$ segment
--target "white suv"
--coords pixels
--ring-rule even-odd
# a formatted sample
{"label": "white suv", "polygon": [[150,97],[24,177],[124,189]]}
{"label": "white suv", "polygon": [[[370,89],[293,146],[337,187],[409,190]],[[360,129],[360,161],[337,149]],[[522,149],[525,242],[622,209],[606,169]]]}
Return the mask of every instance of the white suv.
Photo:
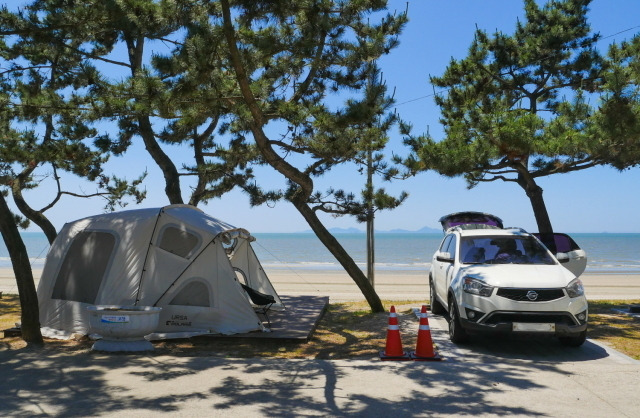
{"label": "white suv", "polygon": [[[536,237],[518,228],[503,228],[501,219],[492,215],[475,212],[462,212],[445,216],[440,220],[446,232],[438,251],[434,254],[429,275],[431,309],[434,314],[449,314],[449,331],[451,342],[459,343],[468,341],[470,333],[480,332],[525,333],[543,333],[556,335],[562,344],[578,347],[585,341],[588,315],[588,306],[582,283],[577,277],[584,269],[586,262],[584,251],[574,247],[571,252],[573,261],[567,253],[558,253],[555,258]],[[558,261],[566,262],[566,267]]]}

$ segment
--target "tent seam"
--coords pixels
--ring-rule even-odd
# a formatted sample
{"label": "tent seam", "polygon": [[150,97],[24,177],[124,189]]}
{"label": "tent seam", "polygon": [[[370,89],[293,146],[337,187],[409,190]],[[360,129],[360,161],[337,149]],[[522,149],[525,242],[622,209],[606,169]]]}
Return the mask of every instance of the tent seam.
{"label": "tent seam", "polygon": [[150,251],[157,228],[159,221],[160,217],[164,211],[164,206],[159,211],[155,222],[153,230],[148,243],[147,250],[145,254],[145,258],[144,260],[137,291],[136,295],[135,306],[139,303],[140,291],[142,284],[143,279],[147,270],[147,262],[149,257]]}

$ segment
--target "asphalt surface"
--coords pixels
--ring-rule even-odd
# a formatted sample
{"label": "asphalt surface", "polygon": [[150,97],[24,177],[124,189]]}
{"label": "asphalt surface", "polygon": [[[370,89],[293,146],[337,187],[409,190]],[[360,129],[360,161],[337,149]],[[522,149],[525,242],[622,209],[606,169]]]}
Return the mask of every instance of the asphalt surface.
{"label": "asphalt surface", "polygon": [[[152,354],[101,353],[95,352],[75,355],[34,350],[0,351],[0,416],[73,416],[136,417],[167,416],[188,417],[233,416],[237,417],[360,416],[372,417],[403,416],[473,416],[638,417],[640,409],[640,362],[590,340],[578,348],[563,347],[553,338],[476,339],[469,346],[455,346],[448,341],[445,318],[430,316],[432,338],[444,360],[439,362],[384,362],[376,358],[360,360],[316,360],[248,359],[203,357],[156,356]],[[417,319],[408,315],[401,319],[401,332],[407,335],[417,330]],[[613,287],[604,289],[603,294],[617,292],[614,282],[606,282]],[[627,298],[640,299],[640,293],[626,292]],[[421,284],[414,292],[423,291]]]}
{"label": "asphalt surface", "polygon": [[[0,416],[82,416],[127,417],[177,416],[293,417],[304,416],[473,416],[637,417],[640,410],[640,362],[589,340],[580,348],[565,348],[553,339],[513,338],[505,340],[477,339],[469,346],[455,346],[448,341],[445,318],[430,316],[431,336],[444,360],[437,362],[384,362],[376,358],[361,360],[299,360],[161,356],[151,354],[97,353],[75,355],[24,350],[0,352]],[[406,314],[401,320],[401,333],[415,332],[418,320]]]}

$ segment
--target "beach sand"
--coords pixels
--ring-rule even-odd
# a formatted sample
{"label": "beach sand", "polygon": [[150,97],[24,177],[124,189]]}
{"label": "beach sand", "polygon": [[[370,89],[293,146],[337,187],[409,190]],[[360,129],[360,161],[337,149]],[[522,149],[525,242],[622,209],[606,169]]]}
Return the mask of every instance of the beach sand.
{"label": "beach sand", "polygon": [[[282,269],[266,268],[267,273],[272,282],[277,293],[281,295],[306,295],[329,296],[331,302],[356,301],[365,299],[351,278],[345,272],[338,270],[295,269]],[[429,298],[428,279],[428,271],[412,270],[380,270],[376,272],[374,287],[382,300],[413,300],[426,302]],[[620,274],[612,273],[586,273],[580,276],[585,286],[588,299],[598,300],[607,299],[640,299],[640,274]],[[18,294],[16,282],[12,270],[8,268],[0,268],[0,292],[7,294]],[[42,271],[34,269],[34,276],[37,285]]]}
{"label": "beach sand", "polygon": [[[329,295],[332,302],[363,300],[363,296],[353,281],[346,273],[334,270],[330,271],[316,270],[277,270],[266,270],[278,294],[297,295]],[[382,300],[413,300],[428,301],[429,297],[428,280],[428,271],[400,270],[383,270],[376,271],[374,287]],[[581,276],[588,298],[593,300],[612,299],[640,299],[640,274],[616,274],[612,273],[600,274],[585,273]]]}

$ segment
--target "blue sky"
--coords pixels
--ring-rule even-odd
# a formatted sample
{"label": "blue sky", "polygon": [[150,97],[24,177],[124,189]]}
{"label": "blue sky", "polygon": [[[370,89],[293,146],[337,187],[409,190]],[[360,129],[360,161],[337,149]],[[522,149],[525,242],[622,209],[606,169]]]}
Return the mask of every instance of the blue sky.
{"label": "blue sky", "polygon": [[[397,110],[403,118],[413,124],[415,133],[428,130],[436,138],[441,137],[438,108],[434,104],[428,74],[441,75],[450,59],[465,57],[476,27],[492,32],[497,29],[509,33],[513,32],[517,18],[523,16],[523,4],[514,0],[461,1],[409,0],[410,21],[400,39],[400,46],[380,62],[387,85],[396,91]],[[640,232],[640,187],[640,167],[620,173],[615,169],[600,167],[569,174],[551,176],[539,180],[554,229],[566,232]],[[437,219],[444,214],[465,210],[490,212],[501,217],[507,226],[519,226],[532,231],[537,230],[529,200],[520,187],[510,183],[498,182],[483,184],[469,191],[461,178],[449,179],[430,172],[402,182],[378,184],[391,192],[407,191],[411,196],[399,209],[378,214],[375,229],[386,230],[397,228],[415,230],[425,226],[438,227]],[[296,232],[310,229],[290,203],[282,202],[273,207],[250,208],[247,197],[238,191],[201,207],[213,216],[255,232]],[[592,29],[606,38],[598,44],[603,54],[611,42],[627,39],[640,31],[640,3],[636,0],[593,0],[589,17]],[[109,169],[132,178],[146,168],[149,174],[146,184],[148,198],[140,207],[155,207],[167,204],[161,174],[139,143],[125,157],[114,159],[109,163]],[[47,213],[59,229],[64,222],[101,212],[103,204],[99,201],[80,201],[67,198]],[[328,174],[317,182],[321,191],[332,185],[359,193],[365,180],[353,167],[345,167]],[[328,227],[365,227],[349,217],[335,218],[327,216],[322,219]],[[264,184],[282,185],[282,177],[268,169],[257,172]],[[390,151],[404,153],[400,136],[394,135],[390,144]],[[391,0],[390,10],[405,11],[407,0]],[[73,187],[92,192],[92,186],[75,183]],[[39,188],[37,198],[46,200],[46,191]],[[173,155],[181,150],[167,150]]]}

